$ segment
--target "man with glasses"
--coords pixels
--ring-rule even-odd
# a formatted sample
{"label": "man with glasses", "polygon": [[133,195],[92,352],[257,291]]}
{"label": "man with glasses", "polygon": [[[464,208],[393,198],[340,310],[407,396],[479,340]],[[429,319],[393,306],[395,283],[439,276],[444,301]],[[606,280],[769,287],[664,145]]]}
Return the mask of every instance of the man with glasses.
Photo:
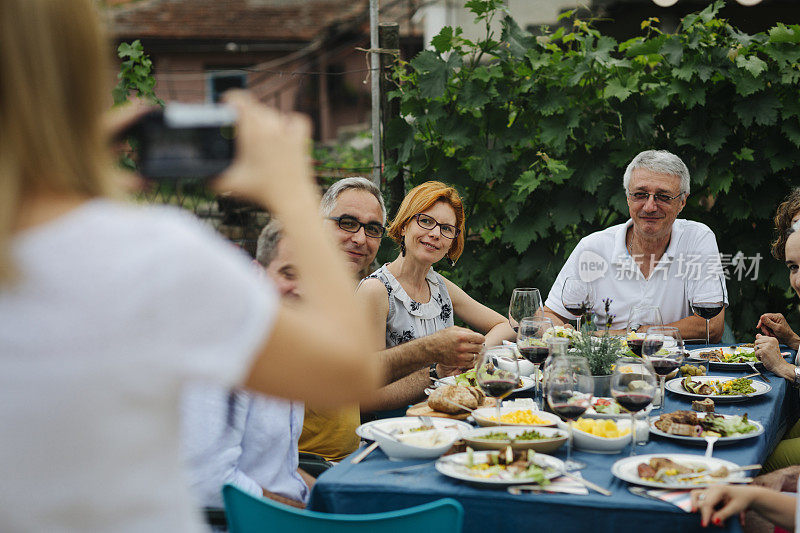
{"label": "man with glasses", "polygon": [[[350,263],[354,274],[353,290],[358,281],[376,269],[373,263],[385,231],[386,211],[380,190],[370,181],[361,177],[350,177],[338,181],[330,187],[321,200],[320,209],[341,249]],[[423,338],[413,340],[375,354],[385,361],[389,381],[396,381],[424,368],[426,377],[424,385],[409,392],[416,397],[431,381],[427,378],[429,366],[439,364],[439,368],[468,366],[473,360],[473,353],[465,353],[463,346],[483,344],[484,336],[464,328],[453,326]],[[354,431],[361,421],[359,405],[338,409],[327,409],[323,406],[306,406],[303,430],[300,438],[301,466],[308,471],[319,472],[320,468],[314,468],[314,461],[319,467],[320,459],[337,462],[357,449],[360,440]]]}
{"label": "man with glasses", "polygon": [[[717,276],[723,272],[715,237],[712,231],[702,223],[677,218],[684,207],[690,191],[690,176],[687,167],[678,156],[663,150],[648,150],[637,155],[627,167],[623,179],[630,216],[628,221],[584,237],[575,248],[556,279],[545,303],[545,312],[558,323],[566,322],[571,315],[562,304],[561,293],[567,278],[578,278],[593,284],[596,296],[593,312],[602,313],[604,299],[613,298],[611,312],[616,315],[611,328],[625,329],[630,311],[639,303],[659,306],[664,324],[678,327],[684,339],[705,339],[705,320],[691,314],[688,302],[693,295],[709,293],[713,283],[719,283]],[[710,322],[711,341],[719,341],[724,327],[724,310]]]}

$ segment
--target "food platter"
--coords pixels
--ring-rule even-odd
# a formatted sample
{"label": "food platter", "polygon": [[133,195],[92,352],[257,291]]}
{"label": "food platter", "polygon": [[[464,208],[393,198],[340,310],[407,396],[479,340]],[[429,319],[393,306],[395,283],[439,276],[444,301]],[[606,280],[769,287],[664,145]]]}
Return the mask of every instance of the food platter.
{"label": "food platter", "polygon": [[[592,404],[582,416],[586,418],[603,419],[614,419],[629,418],[630,414],[628,411],[617,413],[608,413],[598,412],[595,408],[596,403],[597,405],[598,400],[603,401],[608,400],[615,403],[617,402],[612,398],[594,397],[592,400]],[[638,418],[642,412],[646,414],[650,412],[653,408],[652,404],[649,404],[645,409],[636,414]]]}
{"label": "food platter", "polygon": [[[686,361],[689,362],[699,362],[708,363],[711,367],[723,370],[728,370],[749,369],[750,365],[746,362],[723,362],[709,361],[699,355],[705,352],[717,351],[726,356],[733,356],[738,346],[726,346],[728,347],[706,348],[701,348],[693,349],[688,351]],[[751,363],[763,368],[763,363],[755,359]]]}
{"label": "food platter", "polygon": [[714,471],[722,467],[732,470],[738,467],[735,463],[712,457],[708,458],[700,455],[680,454],[651,454],[649,455],[638,455],[621,459],[614,463],[611,469],[612,474],[619,479],[634,484],[648,487],[664,489],[680,489],[701,488],[720,483],[724,480],[728,481],[745,478],[744,472],[732,472],[725,478],[706,480],[688,480],[680,482],[661,482],[644,479],[639,477],[638,470],[640,464],[647,463],[652,459],[668,459],[680,464],[697,468],[703,468],[709,471]]}
{"label": "food platter", "polygon": [[[670,380],[666,384],[666,390],[678,395],[694,399],[712,398],[716,402],[731,402],[742,401],[763,395],[770,391],[771,387],[769,384],[758,381],[751,380],[751,385],[756,391],[750,394],[728,395],[723,395],[715,394],[709,395],[695,394],[684,389],[682,382],[684,378],[678,378]],[[736,379],[728,376],[712,376],[693,376],[691,381],[700,384],[717,381],[722,383]]]}
{"label": "food platter", "polygon": [[[468,452],[463,452],[442,457],[436,461],[435,466],[436,470],[447,477],[476,484],[501,487],[530,483],[536,480],[524,477],[508,479],[501,479],[489,477],[483,477],[482,473],[472,473],[468,471]],[[538,452],[533,459],[534,463],[544,469],[544,478],[549,479],[557,477],[564,471],[564,464],[560,459]],[[495,454],[499,452],[483,451],[472,452],[474,463],[487,463],[491,454]]]}
{"label": "food platter", "polygon": [[547,422],[540,424],[528,422],[515,423],[506,421],[500,421],[492,420],[491,417],[496,417],[496,407],[482,407],[473,411],[472,415],[474,419],[479,425],[484,427],[501,425],[506,426],[528,426],[551,427],[556,426],[560,423],[560,419],[557,415],[544,411],[538,410],[534,407],[526,407],[517,405],[512,402],[506,402],[501,408],[501,416],[513,413],[517,411],[530,411],[533,415]]}
{"label": "food platter", "polygon": [[[568,438],[567,431],[550,427],[532,426],[493,426],[474,429],[462,437],[468,445],[477,450],[502,450],[509,446],[516,450],[525,450],[530,449],[542,453],[551,453],[560,447]],[[511,440],[529,431],[535,431],[546,438],[531,440]],[[507,434],[511,439],[494,439],[484,438],[488,435],[502,433]]]}
{"label": "food platter", "polygon": [[[655,423],[659,417],[654,417],[650,419],[650,432],[655,435],[671,439],[702,445],[706,445],[706,440],[700,436],[692,436],[678,435],[665,432],[655,426]],[[759,436],[764,432],[764,426],[759,422],[748,418],[748,422],[756,426],[756,430],[746,433],[718,438],[717,443],[722,444],[731,442],[735,442]],[[697,413],[697,418],[703,418],[708,413]],[[734,415],[721,415],[717,413],[718,416],[722,416],[729,420]]]}
{"label": "food platter", "polygon": [[[401,431],[419,427],[423,424],[419,417],[396,417],[376,420],[360,425],[356,430],[356,434],[363,439],[371,440],[375,440],[371,428],[375,426],[386,432],[391,432],[396,430]],[[458,429],[462,435],[473,429],[471,425],[462,421],[439,418],[435,418],[430,421],[437,429],[454,428]]]}
{"label": "food platter", "polygon": [[[521,376],[520,379],[522,382],[522,386],[515,388],[511,394],[531,389],[536,385],[533,379],[527,376]],[[437,382],[437,386],[444,385],[456,385],[455,376],[449,376],[444,378],[440,378]]]}

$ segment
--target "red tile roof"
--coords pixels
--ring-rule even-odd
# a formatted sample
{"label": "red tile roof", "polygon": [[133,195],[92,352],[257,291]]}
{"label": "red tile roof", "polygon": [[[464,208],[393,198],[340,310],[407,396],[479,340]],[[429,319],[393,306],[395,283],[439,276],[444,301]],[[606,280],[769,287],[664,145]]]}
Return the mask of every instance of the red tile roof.
{"label": "red tile roof", "polygon": [[316,37],[323,29],[342,20],[350,19],[360,13],[368,14],[369,5],[368,0],[129,0],[106,0],[106,11],[112,36],[117,39],[138,38],[186,39],[227,39],[283,41],[309,41]]}

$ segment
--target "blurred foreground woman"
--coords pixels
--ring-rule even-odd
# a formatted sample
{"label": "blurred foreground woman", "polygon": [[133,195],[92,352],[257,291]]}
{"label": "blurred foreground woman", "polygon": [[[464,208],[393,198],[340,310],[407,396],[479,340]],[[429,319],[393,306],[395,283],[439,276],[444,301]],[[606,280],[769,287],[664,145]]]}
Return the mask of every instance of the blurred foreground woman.
{"label": "blurred foreground woman", "polygon": [[332,243],[325,240],[306,156],[308,125],[304,119],[277,115],[241,94],[230,99],[239,114],[237,160],[214,187],[263,203],[279,218],[295,247],[296,264],[309,296],[292,309],[282,307],[272,286],[259,280],[245,257],[189,215],[167,208],[141,208],[113,200],[115,179],[101,115],[111,100],[105,82],[112,77],[104,58],[110,48],[103,38],[91,0],[3,0],[0,4],[0,427],[3,435],[0,444],[0,531],[197,531],[203,527],[190,502],[178,462],[178,399],[184,382],[191,380],[242,386],[285,397],[337,403],[357,401],[376,389],[380,375],[374,357],[367,357],[366,314],[354,301],[347,271]]}

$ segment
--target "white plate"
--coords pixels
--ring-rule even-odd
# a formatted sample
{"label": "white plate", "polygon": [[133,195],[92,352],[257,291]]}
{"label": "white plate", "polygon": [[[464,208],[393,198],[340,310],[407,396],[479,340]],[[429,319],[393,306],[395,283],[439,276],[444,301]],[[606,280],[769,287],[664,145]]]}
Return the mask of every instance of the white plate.
{"label": "white plate", "polygon": [[[518,392],[528,390],[534,387],[535,384],[533,379],[524,375],[519,378],[522,380],[522,386],[514,389],[511,394]],[[439,379],[437,383],[437,387],[442,384],[449,385],[456,385],[455,376],[450,376],[443,378]]]}
{"label": "white plate", "polygon": [[[396,417],[376,420],[360,425],[356,430],[356,434],[363,439],[371,440],[375,440],[370,427],[376,426],[380,429],[389,432],[396,430],[406,430],[423,425],[419,417]],[[450,428],[453,427],[459,430],[462,436],[474,428],[470,424],[462,421],[448,419],[435,417],[431,417],[431,423],[438,429]]]}
{"label": "white plate", "polygon": [[[730,470],[739,467],[735,463],[717,458],[707,458],[701,455],[679,454],[650,454],[648,455],[639,455],[620,459],[612,466],[611,471],[614,476],[624,481],[643,486],[664,489],[679,489],[700,488],[719,483],[719,481],[704,483],[660,483],[641,479],[638,474],[638,466],[643,463],[648,463],[651,458],[666,458],[679,463],[695,466],[704,465],[710,472],[724,466]],[[745,472],[732,472],[727,479],[745,478]]]}
{"label": "white plate", "polygon": [[[683,378],[676,378],[666,382],[666,390],[685,397],[697,399],[711,398],[716,402],[727,402],[742,401],[747,399],[765,394],[771,390],[771,386],[760,381],[752,380],[752,385],[756,392],[745,395],[702,395],[691,393],[683,388],[682,384]],[[710,381],[719,381],[723,382],[732,380],[737,378],[725,376],[715,376],[691,376],[694,382],[702,383]]]}
{"label": "white plate", "polygon": [[[706,441],[703,437],[676,435],[667,433],[657,428],[655,424],[659,417],[653,417],[649,422],[650,428],[650,432],[656,435],[673,439],[705,445]],[[717,444],[719,444],[747,439],[761,435],[764,431],[763,425],[759,422],[748,418],[748,422],[755,425],[757,429],[749,433],[734,436],[724,437],[719,437]],[[703,418],[707,413],[697,413],[698,418]],[[726,418],[730,418],[734,415],[721,415]],[[715,413],[718,415],[721,413]]]}
{"label": "white plate", "polygon": [[[717,350],[717,348],[700,348],[687,351],[687,363],[698,362],[706,362],[716,368],[729,370],[740,369],[748,369],[751,367],[746,363],[718,362],[712,362],[699,357],[699,353]],[[733,354],[736,346],[730,346],[726,347],[719,347],[723,352],[725,354]],[[759,366],[762,369],[764,364],[759,361],[753,361],[752,363]]]}
{"label": "white plate", "polygon": [[[630,413],[626,412],[615,414],[600,413],[596,412],[594,408],[590,407],[582,416],[587,418],[602,419],[618,419],[622,418],[627,419],[630,417]],[[640,411],[636,414],[637,418],[643,413],[646,415],[654,408],[650,403],[644,410]],[[614,400],[611,398],[601,398],[593,398],[593,404],[598,399]]]}
{"label": "white plate", "polygon": [[[465,465],[467,460],[467,453],[459,453],[443,457],[437,460],[435,464],[436,470],[447,477],[472,483],[496,486],[507,486],[531,483],[530,478],[501,479],[475,477],[467,471],[462,470],[458,465]],[[544,468],[549,467],[550,471],[545,471],[545,478],[550,479],[560,476],[565,464],[560,459],[541,453],[536,453],[534,460],[536,464]],[[498,453],[486,451],[474,451],[473,456],[474,463],[488,462],[488,455]]]}
{"label": "white plate", "polygon": [[[536,416],[548,421],[548,423],[537,425],[540,427],[553,427],[559,424],[560,418],[555,414],[539,410],[535,407],[527,407],[518,405],[511,402],[505,402],[501,408],[501,416],[517,410],[524,410],[529,409],[533,411]],[[482,427],[503,425],[506,426],[536,426],[536,424],[530,424],[526,423],[520,424],[490,420],[490,417],[496,417],[496,407],[483,407],[473,411],[472,415],[474,419]]]}

